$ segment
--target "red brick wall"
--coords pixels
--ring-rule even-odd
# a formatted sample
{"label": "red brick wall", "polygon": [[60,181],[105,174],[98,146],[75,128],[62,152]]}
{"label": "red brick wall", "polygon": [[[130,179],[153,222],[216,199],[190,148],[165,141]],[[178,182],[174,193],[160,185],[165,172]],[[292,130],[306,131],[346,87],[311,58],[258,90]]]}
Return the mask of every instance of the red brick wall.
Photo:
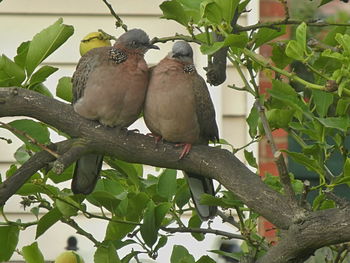
{"label": "red brick wall", "polygon": [[[259,144],[259,170],[260,176],[264,176],[266,172],[267,172],[273,175],[278,176],[278,172],[273,157],[271,149],[265,138]],[[285,12],[283,5],[277,0],[260,0],[260,21],[269,21],[280,20],[284,18]],[[258,232],[265,237],[268,241],[272,242],[276,241],[276,231],[273,225],[267,221],[263,218],[260,218],[258,228]],[[288,146],[288,142],[287,133],[283,130],[280,129],[273,132],[276,144],[279,149],[286,149]],[[270,79],[262,74],[260,74],[260,91],[265,93],[267,89],[270,89],[272,85]],[[272,54],[272,50],[271,46],[267,45],[263,45],[260,49],[260,54],[266,57],[270,57]],[[289,36],[283,36],[283,38],[287,38]]]}

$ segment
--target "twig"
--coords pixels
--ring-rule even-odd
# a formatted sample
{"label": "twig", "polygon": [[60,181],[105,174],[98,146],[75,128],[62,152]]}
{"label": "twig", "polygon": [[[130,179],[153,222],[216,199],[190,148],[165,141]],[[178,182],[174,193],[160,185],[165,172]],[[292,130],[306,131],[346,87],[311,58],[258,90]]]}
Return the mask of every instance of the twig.
{"label": "twig", "polygon": [[310,188],[311,184],[309,180],[305,180],[303,183],[303,190],[299,201],[299,205],[302,207],[306,208],[307,204],[308,204],[306,199],[309,192],[310,192]]}
{"label": "twig", "polygon": [[260,28],[264,28],[279,29],[276,27],[280,26],[285,25],[298,25],[304,22],[308,25],[306,26],[317,27],[338,26],[340,26],[349,27],[350,25],[349,23],[328,23],[321,20],[312,20],[308,21],[296,20],[288,20],[284,19],[282,20],[275,21],[271,22],[267,22],[263,23],[260,22],[256,24],[248,26],[241,26],[237,28],[237,32],[242,32],[260,29]]}
{"label": "twig", "polygon": [[122,27],[126,33],[127,30],[128,32],[127,25],[124,24],[122,20],[116,13],[111,5],[107,0],[102,0],[106,5],[110,11],[110,13],[114,16],[117,21],[116,22],[116,27],[119,28],[117,27]]}
{"label": "twig", "polygon": [[15,134],[25,137],[31,143],[37,146],[43,150],[49,153],[55,157],[58,158],[59,156],[59,154],[58,154],[43,144],[42,144],[25,132],[22,131],[15,128],[10,125],[0,121],[0,125],[9,130]]}
{"label": "twig", "polygon": [[154,37],[150,42],[151,44],[160,43],[165,43],[169,41],[183,40],[189,42],[197,43],[198,44],[202,44],[202,42],[196,39],[195,39],[191,36],[189,36],[181,34],[176,33],[175,36],[163,37],[162,38]]}
{"label": "twig", "polygon": [[217,212],[218,217],[219,215],[225,224],[225,222],[226,222],[232,225],[238,229],[240,229],[240,224],[235,221],[233,216],[228,216],[221,211],[219,209]]}
{"label": "twig", "polygon": [[260,99],[256,99],[255,104],[258,110],[263,127],[264,128],[267,139],[272,151],[274,158],[276,164],[279,172],[280,178],[280,180],[284,188],[286,194],[289,200],[293,206],[297,206],[297,200],[294,192],[292,186],[291,181],[289,175],[288,169],[283,156],[281,152],[278,149],[273,138],[271,129],[266,116],[265,114],[265,110],[264,106],[262,106],[259,100]]}
{"label": "twig", "polygon": [[212,229],[192,228],[183,227],[175,228],[165,227],[161,227],[161,230],[171,233],[194,233],[209,234],[213,234],[223,236],[230,239],[238,239],[245,240],[245,237],[241,236],[243,235],[234,234],[224,231]]}
{"label": "twig", "polygon": [[99,246],[101,243],[97,240],[94,237],[91,233],[87,232],[78,225],[74,220],[65,218],[64,217],[60,219],[60,221],[70,226],[76,230],[77,231],[76,233],[84,236],[94,243],[95,246]]}

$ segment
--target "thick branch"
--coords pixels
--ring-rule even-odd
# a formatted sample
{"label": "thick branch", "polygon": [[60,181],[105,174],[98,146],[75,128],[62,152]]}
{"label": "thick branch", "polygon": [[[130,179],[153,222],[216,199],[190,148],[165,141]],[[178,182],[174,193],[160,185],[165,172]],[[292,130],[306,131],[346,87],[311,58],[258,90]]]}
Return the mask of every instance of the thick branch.
{"label": "thick branch", "polygon": [[148,164],[153,166],[164,167],[188,171],[216,179],[228,189],[235,193],[242,201],[258,213],[262,215],[278,227],[283,229],[287,228],[293,220],[293,213],[284,196],[276,192],[264,184],[256,174],[252,172],[230,152],[216,148],[204,146],[194,146],[189,156],[179,161],[178,156],[181,149],[175,147],[171,144],[160,143],[156,146],[153,139],[140,134],[125,133],[125,131],[104,127],[95,122],[84,119],[74,112],[71,106],[35,92],[18,88],[1,88],[0,93],[0,100],[4,102],[0,104],[0,117],[9,116],[25,116],[32,117],[51,125],[73,137],[80,137],[89,142],[94,152],[103,154],[112,155],[129,162]]}
{"label": "thick branch", "polygon": [[[38,153],[33,156],[17,170],[16,170],[14,174],[6,179],[0,186],[0,206],[4,205],[7,200],[13,195],[14,195],[21,186],[36,172],[47,165],[50,162],[54,161],[55,157],[47,151],[43,151]],[[64,141],[57,144],[53,144],[47,147],[51,150],[59,152],[63,152],[70,148],[72,142],[68,141]]]}

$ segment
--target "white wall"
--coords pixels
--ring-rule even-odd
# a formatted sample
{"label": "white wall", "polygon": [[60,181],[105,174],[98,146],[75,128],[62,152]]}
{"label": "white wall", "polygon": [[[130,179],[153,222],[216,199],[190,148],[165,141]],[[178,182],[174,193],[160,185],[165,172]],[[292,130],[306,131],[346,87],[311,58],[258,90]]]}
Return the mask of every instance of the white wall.
{"label": "white wall", "polygon": [[[63,17],[64,23],[74,25],[75,33],[61,48],[44,63],[59,67],[59,71],[55,73],[48,79],[47,86],[54,92],[58,78],[65,76],[71,76],[79,59],[79,42],[87,33],[101,29],[113,35],[118,35],[123,32],[121,29],[115,30],[114,19],[110,14],[106,6],[99,0],[63,0],[59,1],[41,0],[4,0],[0,5],[0,33],[2,37],[0,52],[11,58],[16,54],[16,48],[21,42],[29,40],[39,31],[56,21],[59,17]],[[209,88],[216,108],[220,132],[220,136],[226,139],[236,147],[244,146],[249,140],[245,120],[251,99],[247,98],[244,94],[224,87],[231,84],[241,85],[234,69],[230,67],[228,71],[228,79],[222,86]],[[130,1],[116,0],[110,0],[110,2],[129,28],[143,28],[152,37],[172,36],[176,33],[186,33],[176,22],[160,19],[161,12],[158,6],[162,1],[158,0],[149,1],[137,0]],[[85,238],[76,235],[74,230],[68,226],[58,223],[46,233],[37,240],[46,260],[52,260],[63,251],[68,237],[74,234],[78,239],[79,252],[84,258],[86,263],[93,262],[92,258],[94,249],[91,242]],[[170,239],[170,244],[180,243],[188,248],[197,258],[208,250],[217,248],[219,242],[215,236],[211,235],[202,242],[197,242],[186,234],[179,234]],[[13,144],[8,144],[0,139],[0,172],[3,176],[9,165],[14,162],[13,153],[22,144],[7,131],[0,129],[0,137],[12,138]],[[104,222],[93,220],[80,216],[76,219],[86,230],[93,233],[96,239],[102,240],[106,226]],[[23,221],[33,220],[28,213],[21,208],[18,202],[19,198],[13,196],[5,207],[5,211],[9,212],[11,218],[15,219],[19,218]],[[151,50],[146,56],[147,63],[154,64],[167,54],[172,44],[168,43],[158,44],[161,50],[155,51]],[[34,242],[35,234],[35,228],[33,227],[21,233],[19,248]],[[249,13],[240,23],[245,24],[257,21],[257,1],[252,1],[251,6],[255,11]],[[198,47],[194,46],[197,69],[204,75],[203,68],[206,62],[206,58],[200,54]],[[157,262],[168,262],[171,245],[161,250]],[[142,120],[132,126],[143,132],[147,132]],[[213,228],[222,227],[221,220],[217,219],[212,226]],[[23,259],[15,253],[12,260]],[[4,122],[8,122],[14,118],[0,118]],[[233,231],[231,227],[223,225],[226,231]],[[54,136],[55,141],[60,137]],[[242,157],[241,151],[237,156]]]}

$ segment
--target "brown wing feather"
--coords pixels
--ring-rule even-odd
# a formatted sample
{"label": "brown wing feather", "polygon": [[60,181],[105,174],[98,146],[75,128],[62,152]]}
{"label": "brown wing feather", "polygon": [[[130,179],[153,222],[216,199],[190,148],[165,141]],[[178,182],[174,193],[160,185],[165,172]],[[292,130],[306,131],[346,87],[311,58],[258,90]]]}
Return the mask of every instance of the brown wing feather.
{"label": "brown wing feather", "polygon": [[204,79],[199,75],[195,74],[193,87],[195,95],[196,105],[196,111],[198,120],[200,127],[200,140],[202,144],[207,144],[209,140],[214,141],[214,142],[219,140],[218,129],[215,116],[215,111],[213,103],[211,99],[210,94]]}
{"label": "brown wing feather", "polygon": [[91,72],[98,64],[100,59],[101,59],[101,54],[103,54],[100,49],[106,49],[106,51],[111,48],[109,47],[100,47],[102,48],[97,48],[93,49],[88,52],[83,56],[81,58],[78,63],[76,70],[73,75],[72,77],[73,93],[73,99],[72,103],[74,104],[77,100],[83,96],[86,83]]}

